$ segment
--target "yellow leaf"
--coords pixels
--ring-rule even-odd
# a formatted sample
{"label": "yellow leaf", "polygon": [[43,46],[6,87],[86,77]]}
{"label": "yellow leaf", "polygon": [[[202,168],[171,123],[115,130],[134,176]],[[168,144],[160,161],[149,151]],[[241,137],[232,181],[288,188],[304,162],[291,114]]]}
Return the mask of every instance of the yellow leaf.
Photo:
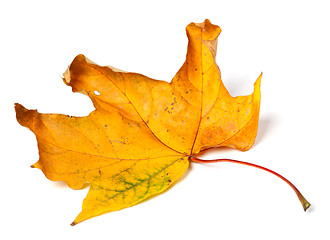
{"label": "yellow leaf", "polygon": [[90,189],[83,203],[82,210],[72,224],[75,224],[98,215],[132,206],[153,195],[162,192],[179,179],[186,170],[192,158],[202,150],[223,146],[236,148],[244,151],[250,149],[254,142],[257,133],[260,99],[260,75],[255,84],[254,93],[247,96],[231,97],[222,82],[219,69],[215,62],[217,39],[221,31],[219,27],[211,24],[209,19],[200,24],[191,23],[186,28],[189,41],[186,60],[170,83],[151,79],[140,74],[124,72],[111,67],[99,66],[82,55],[77,56],[64,74],[64,83],[72,87],[73,92],[79,92],[88,95],[96,109],[86,117],[73,117],[57,114],[41,114],[34,110],[28,110],[16,103],[17,120],[20,124],[31,129],[35,133],[38,143],[40,160],[32,166],[42,170],[46,177],[53,181],[65,181],[72,189],[81,189],[85,183],[90,183]]}

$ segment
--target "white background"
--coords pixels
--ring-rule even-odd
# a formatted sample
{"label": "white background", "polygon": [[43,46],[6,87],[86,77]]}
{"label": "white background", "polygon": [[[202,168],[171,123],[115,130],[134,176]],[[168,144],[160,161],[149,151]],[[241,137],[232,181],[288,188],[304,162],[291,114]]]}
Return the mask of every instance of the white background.
{"label": "white background", "polygon": [[[1,156],[0,239],[99,239],[320,239],[329,239],[330,193],[329,141],[330,39],[330,16],[327,1],[206,1],[93,1],[0,1],[0,51],[1,85],[0,104]],[[170,81],[185,60],[187,41],[184,27],[191,22],[202,22],[206,17],[223,29],[219,38],[217,62],[221,70],[224,83],[232,95],[243,95],[252,93],[254,80],[263,72],[260,124],[256,143],[250,151],[242,152],[226,149],[214,150],[202,156],[207,159],[230,158],[262,165],[280,173],[292,181],[312,204],[308,212],[304,212],[295,194],[288,185],[271,174],[250,167],[227,163],[211,164],[192,164],[189,170],[176,185],[164,193],[133,207],[97,217],[71,227],[71,223],[80,211],[82,202],[88,190],[71,190],[65,183],[48,181],[40,171],[28,167],[38,160],[37,144],[33,133],[19,125],[15,120],[14,103],[18,102],[30,109],[36,109],[44,113],[59,113],[82,116],[94,110],[90,100],[84,95],[74,93],[61,81],[61,75],[76,55],[82,53],[99,65],[109,65],[128,71],[141,73],[153,78]]]}

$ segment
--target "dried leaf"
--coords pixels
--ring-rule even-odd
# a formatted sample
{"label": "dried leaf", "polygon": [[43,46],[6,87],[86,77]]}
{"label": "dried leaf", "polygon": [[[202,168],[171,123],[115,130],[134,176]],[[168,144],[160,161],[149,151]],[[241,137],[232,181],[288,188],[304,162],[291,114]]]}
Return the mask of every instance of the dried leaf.
{"label": "dried leaf", "polygon": [[35,133],[38,143],[40,160],[32,166],[42,170],[46,177],[53,181],[65,181],[72,189],[81,189],[86,182],[90,184],[89,192],[83,203],[82,210],[73,223],[74,224],[104,213],[122,209],[134,205],[151,196],[162,192],[179,179],[186,170],[192,158],[205,149],[226,146],[244,151],[250,149],[255,140],[258,124],[260,97],[260,75],[255,84],[253,94],[246,96],[231,97],[222,82],[219,69],[215,62],[217,39],[221,31],[219,27],[211,24],[209,20],[200,24],[191,23],[186,28],[189,41],[186,60],[170,83],[151,79],[140,74],[124,72],[111,67],[99,66],[82,55],[77,56],[64,74],[64,81],[75,92],[83,93],[89,96],[96,109],[86,117],[73,117],[57,114],[41,114],[34,110],[28,110],[18,104],[16,105],[17,119],[21,125],[29,128]]}

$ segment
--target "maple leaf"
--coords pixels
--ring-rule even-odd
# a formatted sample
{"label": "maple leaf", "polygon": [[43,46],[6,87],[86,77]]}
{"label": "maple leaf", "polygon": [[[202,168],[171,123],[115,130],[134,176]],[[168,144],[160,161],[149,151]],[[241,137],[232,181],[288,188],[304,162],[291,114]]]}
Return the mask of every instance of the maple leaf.
{"label": "maple leaf", "polygon": [[189,43],[185,62],[170,83],[149,78],[140,74],[124,72],[114,68],[98,66],[83,55],[78,55],[73,61],[64,74],[63,82],[72,87],[72,91],[87,94],[94,104],[95,110],[85,117],[74,117],[58,114],[41,114],[35,110],[27,110],[22,105],[16,104],[17,119],[20,124],[31,129],[35,133],[38,143],[40,159],[32,167],[41,169],[47,178],[53,181],[65,181],[71,189],[81,189],[87,182],[91,186],[83,204],[81,213],[77,216],[72,225],[98,215],[132,206],[151,196],[164,191],[182,176],[191,161],[199,162],[208,161],[195,158],[199,152],[206,149],[225,146],[245,151],[252,147],[257,133],[260,101],[260,88],[261,74],[255,83],[253,94],[246,96],[231,97],[222,82],[219,69],[215,62],[217,42],[221,29],[206,19],[202,24],[190,23],[186,29]]}

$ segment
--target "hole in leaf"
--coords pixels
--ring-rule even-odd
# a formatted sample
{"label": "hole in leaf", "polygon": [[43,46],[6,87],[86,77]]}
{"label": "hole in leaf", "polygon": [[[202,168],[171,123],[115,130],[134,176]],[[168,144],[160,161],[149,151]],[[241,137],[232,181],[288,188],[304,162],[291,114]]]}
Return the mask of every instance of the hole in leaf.
{"label": "hole in leaf", "polygon": [[94,92],[95,95],[99,96],[100,94],[100,92],[96,90]]}

